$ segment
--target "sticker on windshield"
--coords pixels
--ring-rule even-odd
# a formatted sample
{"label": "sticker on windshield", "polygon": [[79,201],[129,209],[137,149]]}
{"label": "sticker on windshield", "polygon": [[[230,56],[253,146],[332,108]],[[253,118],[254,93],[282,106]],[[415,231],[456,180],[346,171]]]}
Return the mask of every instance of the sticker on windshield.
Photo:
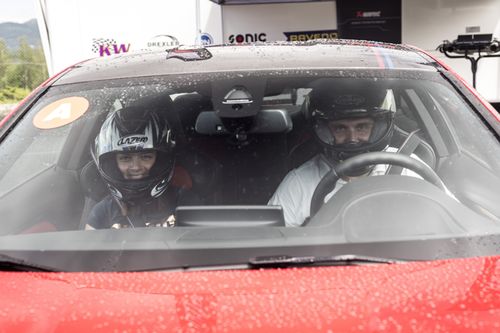
{"label": "sticker on windshield", "polygon": [[34,126],[41,129],[51,129],[60,127],[71,123],[83,115],[89,109],[89,103],[87,99],[82,97],[68,97],[56,101],[46,106],[36,114],[33,120]]}

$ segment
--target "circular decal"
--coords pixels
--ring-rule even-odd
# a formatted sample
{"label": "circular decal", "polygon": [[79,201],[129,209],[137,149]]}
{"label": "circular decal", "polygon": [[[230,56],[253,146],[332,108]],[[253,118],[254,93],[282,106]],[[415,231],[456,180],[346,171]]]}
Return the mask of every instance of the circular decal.
{"label": "circular decal", "polygon": [[213,44],[213,39],[211,35],[207,33],[202,33],[200,37],[201,44],[204,45],[208,45]]}
{"label": "circular decal", "polygon": [[60,127],[71,123],[83,115],[88,110],[89,104],[88,100],[82,97],[68,97],[56,101],[46,106],[39,111],[34,118],[33,121],[34,126],[41,129],[51,129]]}

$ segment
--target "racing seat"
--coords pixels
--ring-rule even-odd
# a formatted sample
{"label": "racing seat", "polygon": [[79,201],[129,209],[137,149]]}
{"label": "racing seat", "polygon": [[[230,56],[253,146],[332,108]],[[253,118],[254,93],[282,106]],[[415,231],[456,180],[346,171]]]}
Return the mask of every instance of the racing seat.
{"label": "racing seat", "polygon": [[323,150],[321,146],[313,136],[311,123],[309,119],[309,103],[305,102],[300,106],[300,111],[293,114],[291,116],[293,123],[293,130],[288,135],[287,142],[288,140],[287,166],[287,171],[297,168],[314,156],[322,152]]}
{"label": "racing seat", "polygon": [[[419,158],[433,169],[435,169],[437,162],[435,152],[431,145],[422,138],[420,129],[416,129],[410,132],[408,132],[395,125],[393,135],[391,141],[391,147],[398,147],[398,153],[408,155],[414,154],[418,156]],[[387,174],[401,174],[402,167],[390,166],[386,173]]]}

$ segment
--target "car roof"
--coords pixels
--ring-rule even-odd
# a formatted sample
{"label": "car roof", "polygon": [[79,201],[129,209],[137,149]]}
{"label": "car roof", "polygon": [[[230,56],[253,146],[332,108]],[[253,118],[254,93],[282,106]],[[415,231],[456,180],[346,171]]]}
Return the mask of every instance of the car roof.
{"label": "car roof", "polygon": [[92,59],[76,65],[57,80],[56,85],[63,84],[101,80],[153,76],[174,74],[228,72],[241,71],[301,69],[301,70],[338,69],[388,69],[436,71],[437,64],[424,53],[415,48],[404,45],[354,40],[315,40],[315,41],[296,43],[288,42],[234,45],[220,45],[201,47],[180,47],[166,51],[144,52],[133,52],[111,57]]}

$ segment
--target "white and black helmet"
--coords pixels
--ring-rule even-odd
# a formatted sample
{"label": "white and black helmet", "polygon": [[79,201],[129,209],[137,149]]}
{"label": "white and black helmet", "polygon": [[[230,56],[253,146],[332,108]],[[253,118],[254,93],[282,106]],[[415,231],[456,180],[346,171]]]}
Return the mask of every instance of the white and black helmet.
{"label": "white and black helmet", "polygon": [[[126,107],[110,113],[102,125],[91,150],[94,161],[101,176],[108,186],[112,194],[121,201],[130,202],[140,199],[149,199],[156,198],[163,194],[167,188],[173,175],[175,160],[174,148],[175,144],[173,133],[167,121],[155,111],[146,109],[142,107]],[[115,154],[125,152],[142,152],[145,151],[156,151],[156,160],[147,177],[135,180],[126,180],[118,169]]]}
{"label": "white and black helmet", "polygon": [[[380,151],[384,150],[389,144],[393,133],[394,107],[392,95],[389,90],[370,81],[342,79],[337,80],[331,79],[320,79],[314,83],[313,88],[308,97],[308,109],[316,138],[325,148],[327,157],[337,162],[362,153]],[[329,128],[329,122],[336,120],[363,118],[372,118],[374,122],[368,142],[357,142],[337,143]]]}

